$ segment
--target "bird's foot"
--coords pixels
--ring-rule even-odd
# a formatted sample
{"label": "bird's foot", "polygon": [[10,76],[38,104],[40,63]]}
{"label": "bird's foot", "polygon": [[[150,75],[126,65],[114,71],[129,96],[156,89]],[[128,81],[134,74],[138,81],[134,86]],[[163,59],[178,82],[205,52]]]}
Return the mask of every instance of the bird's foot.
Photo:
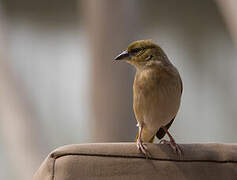
{"label": "bird's foot", "polygon": [[140,140],[138,140],[137,143],[137,147],[139,150],[146,158],[147,160],[150,156],[151,158],[151,156],[149,152],[146,144],[145,144]]}
{"label": "bird's foot", "polygon": [[177,142],[173,141],[168,141],[164,139],[160,141],[160,144],[166,144],[170,145],[170,146],[173,150],[176,154],[177,153],[180,157],[182,155],[182,151],[183,152],[181,147],[179,147],[181,146],[175,143]]}

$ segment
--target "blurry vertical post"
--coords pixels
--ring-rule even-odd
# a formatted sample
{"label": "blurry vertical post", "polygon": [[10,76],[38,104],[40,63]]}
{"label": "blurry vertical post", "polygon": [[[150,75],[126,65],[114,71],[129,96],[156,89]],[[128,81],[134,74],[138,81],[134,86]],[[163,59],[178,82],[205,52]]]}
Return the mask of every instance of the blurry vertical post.
{"label": "blurry vertical post", "polygon": [[0,2],[0,69],[0,125],[1,141],[5,147],[0,150],[5,151],[7,162],[1,162],[6,168],[8,164],[8,166],[6,174],[11,174],[10,177],[14,179],[14,177],[20,180],[28,180],[32,179],[33,174],[36,169],[41,161],[39,157],[39,153],[40,147],[37,147],[37,142],[35,138],[38,131],[36,130],[37,126],[35,121],[33,119],[30,108],[27,105],[25,97],[21,93],[22,87],[18,87],[20,83],[16,83],[16,79],[12,72],[9,64],[7,44],[6,40],[7,34],[7,20],[2,2]]}
{"label": "blurry vertical post", "polygon": [[103,141],[126,141],[134,139],[136,129],[135,124],[136,122],[133,116],[132,105],[132,74],[131,67],[126,67],[125,64],[115,65],[113,61],[115,55],[130,42],[134,40],[133,38],[134,30],[138,31],[139,8],[139,1],[132,0],[130,1],[118,1],[102,0],[98,1],[90,0],[83,0],[83,7],[85,19],[85,23],[88,34],[91,51],[91,92],[90,90],[91,97],[92,119],[90,123],[92,139],[94,142]]}

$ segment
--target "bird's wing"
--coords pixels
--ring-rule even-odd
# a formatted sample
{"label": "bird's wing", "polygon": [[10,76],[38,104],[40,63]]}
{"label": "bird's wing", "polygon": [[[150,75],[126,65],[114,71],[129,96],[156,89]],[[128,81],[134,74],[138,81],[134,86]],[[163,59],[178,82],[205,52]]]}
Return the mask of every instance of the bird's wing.
{"label": "bird's wing", "polygon": [[[161,128],[157,131],[156,136],[158,139],[162,139],[165,135],[166,133],[163,128]],[[165,126],[167,130],[168,130],[171,125],[173,122],[175,118],[175,117]]]}
{"label": "bird's wing", "polygon": [[181,85],[181,96],[183,92],[183,83],[181,79],[181,77],[179,77],[179,78]]}
{"label": "bird's wing", "polygon": [[[156,136],[158,139],[161,139],[165,136],[166,132],[162,129],[164,128],[161,128],[157,131]],[[169,129],[175,118],[175,117],[165,126],[167,130]],[[179,78],[181,85],[181,95],[183,91],[183,84],[181,78]]]}

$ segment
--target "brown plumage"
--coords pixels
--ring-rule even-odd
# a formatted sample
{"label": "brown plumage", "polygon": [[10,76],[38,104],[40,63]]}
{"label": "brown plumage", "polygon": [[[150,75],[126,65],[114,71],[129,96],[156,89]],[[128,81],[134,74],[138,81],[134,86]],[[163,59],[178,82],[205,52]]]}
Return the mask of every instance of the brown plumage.
{"label": "brown plumage", "polygon": [[151,40],[144,40],[131,43],[125,51],[115,58],[117,60],[124,60],[136,67],[136,73],[133,86],[133,107],[136,119],[137,119],[139,130],[137,141],[138,148],[147,156],[149,153],[146,146],[143,142],[152,142],[155,136],[161,140],[167,132],[170,138],[170,142],[163,140],[162,142],[170,144],[173,149],[178,152],[181,153],[179,146],[175,142],[171,135],[169,134],[168,130],[174,120],[179,108],[182,94],[182,82],[179,73],[161,48]]}

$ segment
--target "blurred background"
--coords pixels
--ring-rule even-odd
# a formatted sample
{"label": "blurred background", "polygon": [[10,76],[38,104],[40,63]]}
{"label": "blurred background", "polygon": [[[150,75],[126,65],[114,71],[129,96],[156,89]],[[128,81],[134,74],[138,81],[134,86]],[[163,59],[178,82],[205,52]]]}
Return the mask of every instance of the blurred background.
{"label": "blurred background", "polygon": [[178,143],[195,143],[214,142],[235,143],[237,139],[237,123],[236,119],[237,103],[237,63],[236,59],[237,55],[236,47],[237,43],[237,0],[201,0],[197,1],[183,0],[176,1],[170,0],[132,0],[128,1],[124,0],[115,1],[105,0],[74,0],[68,1],[62,0],[42,1],[22,0],[0,0],[0,179],[18,180],[30,180],[35,172],[49,152],[60,146],[68,144],[103,142],[133,141],[136,135],[137,129],[132,107],[132,86],[135,69],[128,64],[114,62],[113,58],[135,40],[152,39],[164,49],[170,59],[179,70],[183,80],[184,90],[181,108],[177,117],[170,130]]}

